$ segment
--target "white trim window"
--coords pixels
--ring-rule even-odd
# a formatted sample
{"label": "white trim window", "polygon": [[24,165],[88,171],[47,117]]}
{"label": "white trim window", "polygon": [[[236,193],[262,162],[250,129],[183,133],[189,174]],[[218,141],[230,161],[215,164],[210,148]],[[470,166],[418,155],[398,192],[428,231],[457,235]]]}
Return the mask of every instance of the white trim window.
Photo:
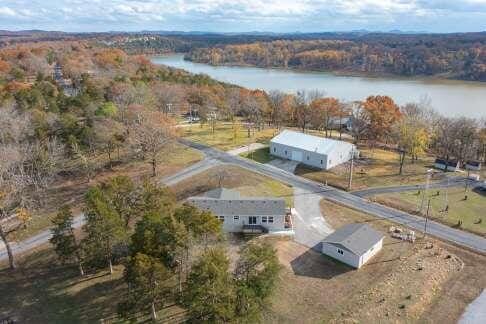
{"label": "white trim window", "polygon": [[267,223],[267,216],[262,216],[261,221],[263,223]]}
{"label": "white trim window", "polygon": [[238,215],[234,215],[233,218],[234,222],[238,222],[239,220],[239,216]]}
{"label": "white trim window", "polygon": [[268,223],[273,223],[274,221],[274,217],[273,216],[269,216],[268,219]]}
{"label": "white trim window", "polygon": [[223,216],[219,216],[219,220],[222,222],[226,221],[225,220],[225,217]]}
{"label": "white trim window", "polygon": [[344,251],[343,250],[338,248],[337,250],[338,254],[339,254],[343,255],[344,253]]}

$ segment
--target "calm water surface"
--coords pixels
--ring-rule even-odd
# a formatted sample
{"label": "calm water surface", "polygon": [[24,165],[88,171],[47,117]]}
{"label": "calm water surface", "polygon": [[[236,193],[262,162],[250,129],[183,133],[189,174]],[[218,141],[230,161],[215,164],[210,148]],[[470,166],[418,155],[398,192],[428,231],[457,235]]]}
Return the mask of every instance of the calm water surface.
{"label": "calm water surface", "polygon": [[243,86],[252,89],[263,89],[267,91],[276,89],[288,92],[293,92],[303,89],[317,89],[325,91],[326,95],[336,97],[346,101],[361,100],[370,95],[389,95],[399,104],[410,102],[419,102],[423,96],[427,96],[431,101],[432,106],[438,111],[448,116],[486,117],[486,83],[443,80],[357,77],[351,76],[341,76],[323,72],[305,72],[262,68],[246,67],[212,66],[183,60],[183,54],[152,57],[152,62],[183,69],[193,73],[204,73],[218,80]]}

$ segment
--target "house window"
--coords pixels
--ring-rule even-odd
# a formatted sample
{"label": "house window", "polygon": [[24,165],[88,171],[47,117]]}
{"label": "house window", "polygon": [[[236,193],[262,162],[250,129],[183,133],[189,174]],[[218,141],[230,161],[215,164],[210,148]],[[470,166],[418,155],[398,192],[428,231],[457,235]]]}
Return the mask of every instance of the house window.
{"label": "house window", "polygon": [[276,148],[274,146],[273,151],[276,152]]}
{"label": "house window", "polygon": [[323,160],[320,160],[320,163],[323,164]]}
{"label": "house window", "polygon": [[311,159],[309,158],[311,157],[307,156],[307,160]]}
{"label": "house window", "polygon": [[234,216],[234,221],[237,222],[235,221],[239,221],[239,216],[237,215]]}
{"label": "house window", "polygon": [[286,156],[287,154],[287,150],[286,149],[284,153],[285,153]]}
{"label": "house window", "polygon": [[267,217],[266,216],[262,216],[262,218],[261,222],[263,223],[267,223]]}
{"label": "house window", "polygon": [[342,255],[344,254],[343,250],[341,249],[337,249],[337,252]]}
{"label": "house window", "polygon": [[224,222],[225,218],[224,216],[219,216],[219,220],[222,222]]}
{"label": "house window", "polygon": [[273,223],[274,221],[274,217],[273,216],[269,216],[268,219],[268,223]]}

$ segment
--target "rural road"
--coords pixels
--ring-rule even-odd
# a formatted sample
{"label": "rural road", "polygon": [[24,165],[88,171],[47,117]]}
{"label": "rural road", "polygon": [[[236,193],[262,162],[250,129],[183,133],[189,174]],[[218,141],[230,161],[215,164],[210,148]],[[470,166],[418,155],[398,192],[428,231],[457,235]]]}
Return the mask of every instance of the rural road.
{"label": "rural road", "polygon": [[[172,185],[178,182],[191,177],[221,163],[215,159],[206,158],[205,159],[182,170],[174,175],[165,178],[160,182],[168,185]],[[50,230],[45,230],[25,240],[18,242],[11,242],[11,247],[14,254],[23,253],[43,244],[47,243],[52,236]],[[75,216],[73,223],[74,228],[80,228],[85,222],[83,213]],[[4,245],[0,241],[0,261],[6,260],[8,256]]]}
{"label": "rural road", "polygon": [[[417,190],[421,190],[425,189],[425,184],[421,184],[417,185],[390,186],[386,187],[377,187],[354,191],[350,193],[360,197],[364,197],[376,195],[381,194],[394,193]],[[465,185],[465,178],[461,177],[454,177],[449,179],[449,181],[443,180],[437,182],[433,182],[429,184],[429,189],[434,189],[452,187],[459,187]],[[473,180],[469,180],[469,188],[474,188],[480,186],[482,182]]]}
{"label": "rural road", "polygon": [[[342,191],[295,175],[273,166],[259,163],[215,149],[199,143],[181,139],[181,143],[202,152],[205,156],[203,160],[161,181],[168,185],[172,185],[219,164],[232,164],[269,177],[290,185],[301,190],[296,193],[306,193],[311,200],[316,201],[318,197],[327,199],[333,202],[365,212],[380,218],[387,219],[400,224],[405,225],[419,231],[424,229],[424,218],[413,215],[375,203],[369,201],[357,195]],[[296,199],[296,209],[300,216],[296,224],[299,228],[296,235],[305,245],[309,246],[326,235],[330,229],[324,221],[316,223],[315,215],[319,215],[308,199]],[[486,253],[486,238],[449,227],[433,221],[428,221],[427,228],[427,233],[439,238],[482,253]],[[21,253],[47,242],[51,236],[50,230],[46,230],[26,240],[12,244],[13,253]],[[84,215],[76,215],[75,220],[75,228],[84,225]],[[0,245],[0,262],[8,257],[4,247]]]}
{"label": "rural road", "polygon": [[[424,218],[413,215],[391,208],[375,203],[361,197],[303,178],[268,165],[258,163],[251,160],[242,158],[238,156],[233,156],[224,152],[199,143],[181,139],[181,143],[204,153],[206,157],[214,159],[224,163],[234,164],[238,166],[270,177],[293,186],[298,187],[316,194],[333,202],[359,210],[380,218],[387,219],[412,228],[418,231],[423,231],[425,223]],[[428,221],[427,228],[427,233],[436,237],[474,250],[482,253],[486,253],[486,238],[463,231],[452,228],[434,221]]]}

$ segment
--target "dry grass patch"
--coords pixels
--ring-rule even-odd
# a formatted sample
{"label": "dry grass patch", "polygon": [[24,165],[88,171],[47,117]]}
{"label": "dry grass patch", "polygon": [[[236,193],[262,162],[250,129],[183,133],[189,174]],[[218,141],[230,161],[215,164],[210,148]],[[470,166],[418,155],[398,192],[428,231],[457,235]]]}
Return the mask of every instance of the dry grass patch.
{"label": "dry grass patch", "polygon": [[257,142],[266,144],[272,138],[277,134],[277,130],[273,128],[266,128],[259,131],[255,130],[250,132],[250,137],[248,137],[248,129],[239,124],[221,123],[216,124],[214,134],[209,125],[205,124],[201,125],[197,124],[190,127],[184,127],[182,131],[183,136],[190,140],[202,143],[225,151],[243,146],[248,144]]}
{"label": "dry grass patch", "polygon": [[[425,182],[427,170],[433,166],[433,157],[424,157],[413,163],[407,158],[403,170],[403,174],[399,176],[399,158],[397,153],[380,149],[371,150],[367,148],[360,148],[361,158],[355,161],[352,190],[357,190],[372,187],[403,185],[417,184]],[[307,167],[303,165],[298,166],[295,173],[315,181],[324,183],[327,181],[328,184],[336,187],[345,189],[348,185],[349,171],[349,163],[346,163],[327,171],[318,170]],[[444,174],[438,173],[433,180],[439,180]]]}
{"label": "dry grass patch", "polygon": [[249,171],[236,166],[226,165],[215,167],[180,182],[171,187],[176,194],[178,200],[182,200],[192,196],[200,195],[205,192],[219,187],[221,182],[222,187],[235,189],[240,192],[242,196],[253,197],[277,197],[284,198],[288,206],[290,206],[293,198],[293,192],[292,187],[267,177],[260,174]]}
{"label": "dry grass patch", "polygon": [[[425,322],[456,322],[469,302],[476,298],[486,284],[486,276],[482,270],[486,265],[486,257],[466,251],[433,239],[420,240],[413,244],[392,239],[387,233],[382,251],[360,270],[355,270],[339,262],[291,241],[280,241],[275,244],[279,258],[284,267],[281,273],[280,284],[273,297],[265,321],[284,323],[314,323],[318,322],[345,323],[378,323],[383,322],[402,323]],[[378,219],[363,213],[322,200],[321,207],[327,221],[335,228],[354,222],[366,222],[378,230],[386,233],[392,223]]]}

